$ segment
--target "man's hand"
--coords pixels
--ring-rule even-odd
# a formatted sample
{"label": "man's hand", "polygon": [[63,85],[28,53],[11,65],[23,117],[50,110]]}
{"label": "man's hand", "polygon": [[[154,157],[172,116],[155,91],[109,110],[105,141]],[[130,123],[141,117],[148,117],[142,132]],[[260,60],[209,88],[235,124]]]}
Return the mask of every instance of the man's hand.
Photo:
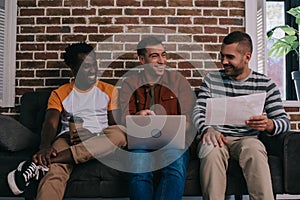
{"label": "man's hand", "polygon": [[205,144],[205,143],[209,144],[213,144],[215,147],[218,146],[222,147],[223,145],[227,143],[227,140],[225,136],[219,132],[215,130],[212,128],[208,128],[203,135],[202,139],[202,143]]}
{"label": "man's hand", "polygon": [[142,116],[151,115],[155,115],[154,111],[148,109],[146,110],[142,110],[136,113],[136,115],[144,115]]}
{"label": "man's hand", "polygon": [[70,133],[70,141],[71,145],[74,145],[82,142],[83,141],[84,141],[96,135],[92,133],[87,129],[85,128],[79,128],[76,130],[73,131],[75,132]]}
{"label": "man's hand", "polygon": [[33,161],[38,164],[43,166],[43,167],[47,166],[49,167],[51,163],[51,157],[55,157],[57,155],[57,151],[51,146],[49,147],[40,149],[37,153],[33,155]]}
{"label": "man's hand", "polygon": [[270,133],[273,133],[274,129],[274,124],[273,120],[269,119],[268,118],[267,116],[263,115],[259,116],[253,116],[248,119],[245,123],[247,126],[253,129],[261,131],[266,131]]}

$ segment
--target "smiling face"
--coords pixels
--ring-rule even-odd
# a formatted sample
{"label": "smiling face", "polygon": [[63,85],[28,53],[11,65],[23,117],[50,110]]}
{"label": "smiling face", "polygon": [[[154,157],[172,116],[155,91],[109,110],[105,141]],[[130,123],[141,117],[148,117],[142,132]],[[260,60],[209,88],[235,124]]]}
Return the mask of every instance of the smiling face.
{"label": "smiling face", "polygon": [[77,67],[78,71],[77,74],[75,71],[76,80],[75,78],[75,83],[76,87],[82,90],[86,90],[90,88],[96,83],[97,79],[97,75],[98,69],[96,59],[94,54],[92,53],[87,54],[85,53],[79,53],[78,56],[78,63],[82,63]]}
{"label": "smiling face", "polygon": [[221,63],[225,71],[225,74],[231,77],[236,80],[241,80],[245,78],[249,75],[251,71],[249,67],[248,66],[251,56],[251,52],[246,49],[248,48],[243,48],[243,46],[238,43],[233,43],[231,44],[223,44],[222,43],[220,55],[221,53]]}
{"label": "smiling face", "polygon": [[146,51],[145,55],[140,55],[139,58],[141,64],[145,65],[144,68],[145,73],[148,80],[156,82],[154,81],[156,81],[164,74],[167,61],[167,56],[166,58],[167,53],[166,53],[165,49],[162,44],[157,44],[155,45],[149,45],[145,47]]}

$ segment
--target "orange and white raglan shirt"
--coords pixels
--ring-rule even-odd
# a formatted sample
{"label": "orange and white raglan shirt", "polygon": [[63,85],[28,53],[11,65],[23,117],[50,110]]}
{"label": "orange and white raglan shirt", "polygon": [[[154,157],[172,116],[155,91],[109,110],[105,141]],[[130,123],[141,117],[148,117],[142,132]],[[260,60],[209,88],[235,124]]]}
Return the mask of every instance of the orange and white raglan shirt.
{"label": "orange and white raglan shirt", "polygon": [[53,91],[50,96],[48,101],[48,105],[47,109],[58,109],[61,113],[61,120],[62,126],[60,131],[58,135],[62,134],[67,131],[69,131],[68,120],[72,115],[81,117],[84,120],[83,127],[88,129],[93,133],[98,133],[108,126],[108,121],[107,112],[113,110],[118,109],[118,98],[117,89],[112,85],[101,81],[97,81],[94,86],[87,90],[83,91],[75,87],[74,81],[71,82],[63,85],[57,89]]}

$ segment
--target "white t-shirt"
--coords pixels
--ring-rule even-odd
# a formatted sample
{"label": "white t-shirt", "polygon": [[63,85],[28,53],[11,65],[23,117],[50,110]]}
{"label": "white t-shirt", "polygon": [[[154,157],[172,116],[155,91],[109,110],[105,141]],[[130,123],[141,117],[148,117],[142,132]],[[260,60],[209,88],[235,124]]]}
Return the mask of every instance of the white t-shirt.
{"label": "white t-shirt", "polygon": [[101,81],[97,81],[94,86],[89,89],[85,91],[80,90],[75,86],[73,82],[65,84],[60,87],[52,92],[48,101],[48,105],[47,109],[58,109],[61,113],[61,118],[62,126],[59,135],[67,131],[69,131],[68,120],[70,116],[79,116],[84,120],[83,127],[89,129],[93,133],[98,133],[102,131],[102,129],[107,127],[108,125],[107,111],[118,109],[118,99],[117,90],[114,86],[107,83]]}

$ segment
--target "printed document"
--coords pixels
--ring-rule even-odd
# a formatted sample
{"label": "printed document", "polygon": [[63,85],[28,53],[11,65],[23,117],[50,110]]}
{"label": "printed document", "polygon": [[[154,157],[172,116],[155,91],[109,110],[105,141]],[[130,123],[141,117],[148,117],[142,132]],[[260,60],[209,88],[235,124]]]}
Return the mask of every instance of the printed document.
{"label": "printed document", "polygon": [[241,96],[235,97],[213,98],[208,98],[206,101],[206,113],[205,124],[208,125],[245,125],[245,121],[249,119],[249,117],[254,116],[262,115],[266,96],[266,92],[262,93],[259,93]]}

